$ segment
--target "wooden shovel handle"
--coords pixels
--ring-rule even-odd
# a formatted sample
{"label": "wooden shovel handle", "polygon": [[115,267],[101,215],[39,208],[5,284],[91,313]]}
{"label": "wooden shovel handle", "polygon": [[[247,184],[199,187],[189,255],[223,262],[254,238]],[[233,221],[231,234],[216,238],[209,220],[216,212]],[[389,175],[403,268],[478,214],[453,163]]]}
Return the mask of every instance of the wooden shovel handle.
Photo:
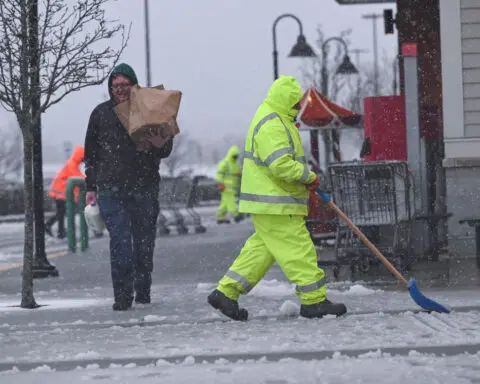
{"label": "wooden shovel handle", "polygon": [[377,248],[374,244],[369,241],[369,240],[360,230],[345,214],[345,213],[330,200],[328,204],[345,222],[348,226],[365,244],[374,254],[388,269],[397,279],[408,287],[408,281],[388,260]]}

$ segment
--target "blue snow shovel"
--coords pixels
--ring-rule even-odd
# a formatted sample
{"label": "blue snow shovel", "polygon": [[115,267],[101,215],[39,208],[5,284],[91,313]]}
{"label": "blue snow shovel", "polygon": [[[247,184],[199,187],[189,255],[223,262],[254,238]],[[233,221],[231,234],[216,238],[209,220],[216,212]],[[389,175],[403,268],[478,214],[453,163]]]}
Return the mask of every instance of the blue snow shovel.
{"label": "blue snow shovel", "polygon": [[365,244],[372,252],[387,268],[394,276],[408,288],[411,297],[415,303],[427,311],[433,311],[441,313],[450,313],[450,310],[444,306],[426,297],[421,293],[416,284],[416,280],[412,278],[408,281],[368,239],[360,230],[345,214],[332,200],[330,195],[317,188],[316,191],[319,196],[343,219],[348,226]]}

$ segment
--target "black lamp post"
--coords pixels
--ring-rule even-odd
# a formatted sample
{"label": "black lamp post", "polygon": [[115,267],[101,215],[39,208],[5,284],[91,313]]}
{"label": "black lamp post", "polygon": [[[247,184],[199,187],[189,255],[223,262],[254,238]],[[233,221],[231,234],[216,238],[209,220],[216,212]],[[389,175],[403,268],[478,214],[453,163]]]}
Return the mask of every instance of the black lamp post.
{"label": "black lamp post", "polygon": [[[327,45],[331,42],[335,41],[341,44],[344,50],[344,56],[342,61],[336,71],[336,75],[343,75],[358,74],[358,70],[352,63],[348,54],[348,47],[345,41],[339,37],[330,37],[322,44],[321,51],[322,49],[321,88],[322,94],[328,97],[329,82],[327,65],[326,64],[328,54],[327,49]],[[338,133],[335,131],[326,131],[323,135],[325,150],[325,166],[328,166],[330,160],[330,156],[332,143],[332,136],[335,135],[334,140],[338,140]],[[315,156],[318,162],[318,143]]]}
{"label": "black lamp post", "polygon": [[293,18],[297,23],[299,27],[299,34],[297,38],[297,41],[290,51],[289,57],[315,57],[316,55],[314,51],[311,46],[307,42],[305,37],[303,34],[303,26],[299,18],[292,14],[282,14],[274,21],[272,29],[273,41],[273,58],[274,80],[275,80],[279,77],[278,72],[278,53],[277,49],[276,28],[279,21],[285,18]]}
{"label": "black lamp post", "polygon": [[[49,263],[45,249],[44,199],[43,176],[42,142],[41,127],[41,116],[34,122],[33,133],[33,148],[32,152],[33,162],[33,192],[34,199],[33,203],[34,209],[34,239],[35,252],[33,268],[33,278],[40,278],[59,275],[57,268]],[[29,15],[30,31],[30,49],[33,54],[30,56],[30,63],[32,70],[30,76],[31,86],[35,91],[31,101],[31,113],[33,117],[39,114],[41,100],[40,97],[40,73],[39,69],[40,61],[38,43],[38,0],[32,0],[30,3]]]}

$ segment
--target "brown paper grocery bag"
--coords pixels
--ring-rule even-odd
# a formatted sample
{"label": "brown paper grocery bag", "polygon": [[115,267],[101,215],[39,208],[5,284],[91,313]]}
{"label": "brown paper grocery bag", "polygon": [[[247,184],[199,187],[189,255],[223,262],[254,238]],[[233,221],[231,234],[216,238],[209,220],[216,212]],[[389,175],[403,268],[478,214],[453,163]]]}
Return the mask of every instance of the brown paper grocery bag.
{"label": "brown paper grocery bag", "polygon": [[119,119],[126,128],[134,141],[137,142],[139,149],[146,149],[149,145],[148,138],[152,136],[161,136],[165,143],[169,138],[177,135],[180,131],[176,119],[178,114],[182,93],[174,90],[165,90],[163,85],[149,88],[143,88],[139,86],[132,87],[130,98],[129,102],[121,103],[115,107],[115,111]]}

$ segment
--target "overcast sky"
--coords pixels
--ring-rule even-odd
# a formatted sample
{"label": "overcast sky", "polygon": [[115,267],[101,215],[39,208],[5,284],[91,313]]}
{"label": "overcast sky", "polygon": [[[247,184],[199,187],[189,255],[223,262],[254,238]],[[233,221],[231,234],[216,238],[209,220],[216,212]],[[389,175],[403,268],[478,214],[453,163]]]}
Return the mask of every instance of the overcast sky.
{"label": "overcast sky", "polygon": [[[255,110],[264,97],[273,79],[272,48],[272,24],[275,18],[283,13],[293,13],[301,19],[307,39],[313,46],[316,36],[316,27],[320,24],[328,37],[337,35],[342,30],[353,28],[351,48],[369,49],[369,53],[361,55],[363,62],[372,61],[372,22],[361,18],[362,14],[374,12],[381,14],[384,8],[393,8],[396,4],[358,6],[340,6],[333,0],[174,0],[168,1],[150,0],[152,80],[154,84],[164,83],[167,88],[183,90],[183,98],[179,118],[181,131],[202,141],[222,140],[226,135],[238,132],[245,134]],[[68,140],[76,144],[83,144],[89,114],[96,104],[105,99],[106,85],[86,89],[69,96],[60,104],[49,110],[43,117],[43,140],[49,150],[45,151],[45,161],[53,156],[52,146],[63,153],[63,143]],[[129,44],[121,60],[132,65],[136,71],[141,85],[145,85],[144,12],[142,0],[120,0],[112,3],[107,10],[108,17],[118,19],[124,24],[133,23]],[[298,28],[293,19],[284,19],[278,25],[277,31],[280,74],[286,74],[300,77],[301,59],[291,59],[287,56],[298,35]],[[383,22],[380,18],[378,22],[379,47],[393,57],[397,47],[397,36],[383,34]],[[0,125],[15,120],[4,111],[0,109]]]}

